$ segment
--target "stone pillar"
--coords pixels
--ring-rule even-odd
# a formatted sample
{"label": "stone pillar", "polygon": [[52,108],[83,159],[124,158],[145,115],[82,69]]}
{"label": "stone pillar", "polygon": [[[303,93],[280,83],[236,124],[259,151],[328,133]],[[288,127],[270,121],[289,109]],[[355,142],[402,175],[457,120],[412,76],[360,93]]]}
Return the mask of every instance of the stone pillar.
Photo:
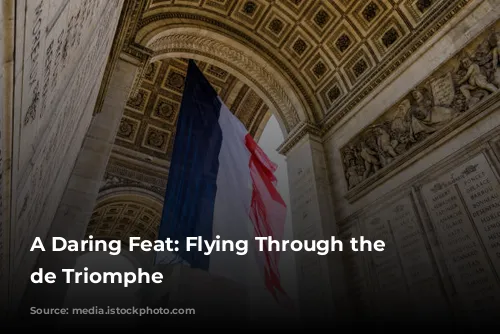
{"label": "stone pillar", "polygon": [[[279,149],[281,154],[286,154],[288,170],[292,217],[293,234],[295,240],[325,240],[337,234],[335,221],[333,215],[332,202],[325,155],[323,147],[315,128],[307,124],[303,124],[299,129],[292,134]],[[321,256],[311,252],[297,252],[295,257],[297,268],[297,280],[300,315],[307,320],[313,318],[332,319],[333,316],[339,316],[340,307],[334,307],[335,296],[344,288],[342,263],[340,252],[331,253],[327,256]]]}
{"label": "stone pillar", "polygon": [[15,12],[15,1],[9,0],[4,0],[0,5],[0,23],[1,27],[0,36],[0,320],[7,314],[9,297],[8,293],[9,267],[10,254],[9,253],[9,240],[11,220],[10,217],[10,178],[5,176],[10,173],[10,163],[12,154],[11,141],[12,132],[11,125],[13,105],[13,95],[14,87],[13,83],[14,71]]}
{"label": "stone pillar", "polygon": [[10,172],[10,166],[8,162],[11,161],[11,137],[12,133],[11,124],[13,105],[14,46],[15,36],[14,37],[15,25],[15,1],[9,0],[4,0],[0,5],[0,23],[2,28],[0,31],[0,319],[2,319],[8,310],[9,249],[10,221],[10,179],[4,176]]}
{"label": "stone pillar", "polygon": [[78,156],[45,242],[46,252],[41,252],[38,258],[36,268],[43,268],[44,272],[50,271],[56,273],[58,278],[54,284],[45,284],[35,285],[30,283],[24,296],[23,305],[27,308],[34,306],[47,307],[62,307],[68,286],[64,282],[61,269],[73,268],[80,253],[73,252],[50,252],[52,237],[60,237],[70,240],[80,240],[84,238],[88,223],[93,211],[101,184],[127,99],[140,63],[124,54],[122,54],[116,65],[112,75],[107,95],[104,100],[101,112],[95,115],[88,130]]}

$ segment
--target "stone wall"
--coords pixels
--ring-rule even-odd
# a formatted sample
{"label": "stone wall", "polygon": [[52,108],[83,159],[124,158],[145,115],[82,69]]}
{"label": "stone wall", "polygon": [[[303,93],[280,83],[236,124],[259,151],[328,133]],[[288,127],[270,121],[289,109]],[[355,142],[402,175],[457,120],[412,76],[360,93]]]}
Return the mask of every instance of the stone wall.
{"label": "stone wall", "polygon": [[360,236],[371,239],[380,239],[386,241],[386,250],[381,253],[367,253],[343,252],[343,259],[348,287],[344,302],[358,312],[370,315],[405,316],[411,311],[428,316],[439,316],[456,314],[468,316],[484,315],[495,311],[500,297],[500,260],[497,243],[500,238],[500,195],[498,142],[500,138],[500,84],[499,77],[500,8],[492,1],[484,1],[449,25],[428,49],[410,62],[408,66],[346,121],[329,133],[325,143],[328,159],[336,222],[343,239]]}
{"label": "stone wall", "polygon": [[24,0],[16,3],[16,26],[15,47],[16,55],[14,71],[14,110],[12,131],[13,155],[10,175],[5,175],[12,183],[11,206],[12,210],[10,255],[13,302],[17,304],[38,254],[34,252],[28,252],[35,236],[44,237],[49,229],[92,117],[95,103],[122,7],[123,0],[41,1]]}

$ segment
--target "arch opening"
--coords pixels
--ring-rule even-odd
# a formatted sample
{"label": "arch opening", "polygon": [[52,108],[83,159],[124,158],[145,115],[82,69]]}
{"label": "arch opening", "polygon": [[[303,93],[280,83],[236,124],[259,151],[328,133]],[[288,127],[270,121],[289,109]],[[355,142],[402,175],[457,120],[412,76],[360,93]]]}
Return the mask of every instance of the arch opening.
{"label": "arch opening", "polygon": [[[122,125],[130,121],[130,129],[145,129],[127,133],[128,127],[120,126],[115,144],[124,150],[115,150],[113,160],[124,164],[121,155],[122,151],[127,151],[127,168],[148,168],[147,163],[140,159],[142,153],[159,160],[168,162],[170,158],[169,152],[175,137],[176,112],[179,106],[179,98],[183,92],[167,85],[169,71],[174,72],[183,66],[170,66],[174,62],[190,59],[217,67],[227,72],[256,94],[268,108],[261,118],[255,118],[251,127],[254,136],[269,157],[278,164],[278,187],[289,209],[288,181],[286,161],[275,150],[298,124],[311,118],[300,97],[281,70],[243,44],[210,30],[183,25],[182,29],[171,27],[160,27],[156,24],[139,43],[154,53],[147,63],[141,76],[137,78],[139,85],[133,89],[126,104]],[[139,236],[143,239],[156,240],[164,199],[127,187],[107,189],[101,193],[88,227],[87,234],[100,239],[118,239],[125,241],[131,236]],[[282,272],[287,272],[283,277],[295,277],[295,266],[292,259],[284,259]],[[289,211],[287,223],[288,234],[285,238],[291,239],[291,220]],[[294,282],[284,282],[286,287],[294,295]],[[165,140],[159,145],[152,139],[158,139],[159,135],[164,135]],[[147,222],[141,219],[143,215],[149,217]],[[136,261],[144,268],[142,260]]]}
{"label": "arch opening", "polygon": [[159,200],[157,195],[149,194],[143,190],[135,190],[132,188],[116,188],[104,193],[99,197],[88,225],[86,235],[92,235],[94,239],[118,239],[128,244],[129,237],[141,237],[141,240],[156,240],[162,210],[163,200]]}
{"label": "arch opening", "polygon": [[[119,254],[112,255],[113,249],[109,247],[108,251],[86,251],[79,256],[74,267],[75,272],[100,273],[111,272],[115,273],[136,272],[140,269],[148,272],[153,262],[153,253],[149,252],[135,251],[131,252],[128,247],[128,241],[130,236],[139,237],[143,240],[156,240],[161,214],[162,203],[158,195],[147,190],[131,187],[122,187],[102,191],[99,197],[91,219],[88,225],[85,239],[92,235],[93,240],[120,240],[121,246]],[[113,283],[97,284],[71,283],[67,290],[64,303],[66,307],[77,308],[96,308],[107,309],[117,307],[130,307],[140,305],[142,300],[141,292],[144,284],[134,283],[126,287],[121,283],[117,281]]]}

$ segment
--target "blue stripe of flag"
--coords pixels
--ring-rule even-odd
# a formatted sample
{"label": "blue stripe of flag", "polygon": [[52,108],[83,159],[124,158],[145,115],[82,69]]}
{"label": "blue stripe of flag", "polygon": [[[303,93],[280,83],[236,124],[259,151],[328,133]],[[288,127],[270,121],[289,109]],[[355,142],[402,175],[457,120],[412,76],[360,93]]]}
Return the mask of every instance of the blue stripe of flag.
{"label": "blue stripe of flag", "polygon": [[209,264],[209,257],[198,251],[185,252],[185,238],[201,236],[204,240],[212,241],[212,232],[214,207],[217,188],[216,182],[219,166],[218,158],[222,141],[222,132],[218,122],[220,113],[221,105],[216,92],[192,60],[190,60],[186,77],[183,96],[178,118],[175,139],[169,172],[168,180],[158,239],[163,241],[168,237],[179,241],[179,250],[177,254],[194,268],[208,270]]}

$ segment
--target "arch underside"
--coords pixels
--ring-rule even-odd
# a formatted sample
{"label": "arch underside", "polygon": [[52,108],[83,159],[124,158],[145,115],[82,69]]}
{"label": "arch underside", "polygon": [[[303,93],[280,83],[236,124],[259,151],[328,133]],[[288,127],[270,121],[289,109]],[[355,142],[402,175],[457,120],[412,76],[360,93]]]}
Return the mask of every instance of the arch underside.
{"label": "arch underside", "polygon": [[[272,71],[272,77],[284,79],[278,82],[289,96],[300,120],[320,125],[346,114],[390,74],[403,65],[404,60],[410,56],[471,1],[469,0],[447,0],[439,1],[419,0],[394,2],[389,0],[365,1],[326,1],[288,0],[272,2],[263,0],[217,1],[152,0],[147,2],[130,38],[146,48],[163,33],[179,28],[188,29],[197,28],[202,31],[198,39],[216,39],[226,47],[244,50],[244,55],[253,60],[262,60],[265,68]],[[288,110],[280,110],[285,114]]]}
{"label": "arch underside", "polygon": [[277,70],[272,68],[263,57],[242,44],[228,39],[223,35],[215,31],[184,24],[180,27],[176,25],[162,26],[150,32],[145,40],[146,48],[153,50],[153,60],[174,57],[180,57],[198,59],[205,61],[229,72],[254,90],[266,103],[276,116],[285,135],[291,131],[300,121],[312,119],[312,115],[307,115],[299,96],[294,90],[293,86],[289,84],[287,79]]}

